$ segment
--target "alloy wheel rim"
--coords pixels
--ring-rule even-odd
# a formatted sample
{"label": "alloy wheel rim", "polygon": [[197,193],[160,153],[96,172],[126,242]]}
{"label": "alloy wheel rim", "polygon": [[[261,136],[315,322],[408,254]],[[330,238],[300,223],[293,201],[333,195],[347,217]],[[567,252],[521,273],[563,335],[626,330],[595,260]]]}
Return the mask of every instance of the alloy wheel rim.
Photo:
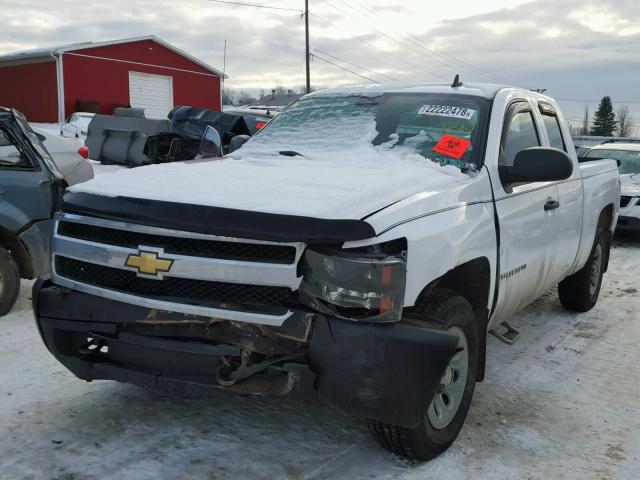
{"label": "alloy wheel rim", "polygon": [[590,294],[594,295],[599,285],[600,279],[600,275],[602,268],[602,248],[600,244],[597,244],[594,253],[594,255],[591,267],[590,282]]}
{"label": "alloy wheel rim", "polygon": [[458,327],[453,326],[447,332],[454,334],[458,337],[458,344],[456,352],[450,361],[427,411],[427,417],[430,423],[435,429],[440,430],[448,426],[456,415],[462,401],[466,387],[469,357],[468,344],[464,332]]}

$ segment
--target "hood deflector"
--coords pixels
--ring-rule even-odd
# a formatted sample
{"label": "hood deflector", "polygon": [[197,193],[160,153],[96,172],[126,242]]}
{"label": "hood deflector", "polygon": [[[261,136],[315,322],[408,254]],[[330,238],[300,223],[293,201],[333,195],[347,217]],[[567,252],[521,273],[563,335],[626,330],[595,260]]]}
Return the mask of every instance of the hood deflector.
{"label": "hood deflector", "polygon": [[230,237],[279,242],[333,243],[369,239],[377,234],[370,224],[362,220],[338,219],[323,219],[292,215],[266,213],[225,208],[125,197],[108,197],[82,193],[67,192],[64,196],[62,208],[64,212],[81,214],[118,221],[141,224],[150,226]]}

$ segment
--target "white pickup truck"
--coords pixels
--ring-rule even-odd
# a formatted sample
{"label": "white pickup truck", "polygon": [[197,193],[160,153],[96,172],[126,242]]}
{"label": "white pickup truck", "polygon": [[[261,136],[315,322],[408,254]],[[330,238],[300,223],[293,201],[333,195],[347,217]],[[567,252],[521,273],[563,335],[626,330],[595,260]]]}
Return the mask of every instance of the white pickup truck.
{"label": "white pickup truck", "polygon": [[573,311],[588,311],[597,301],[618,214],[620,179],[615,161],[607,160],[578,164],[566,122],[554,99],[521,88],[456,83],[352,88],[311,93],[290,106],[238,150],[223,158],[207,158],[219,151],[215,132],[203,139],[203,156],[193,161],[149,166],[101,177],[69,188],[57,218],[52,244],[52,275],[34,285],[34,310],[43,341],[52,354],[82,380],[112,379],[166,392],[199,392],[222,389],[248,394],[317,395],[366,420],[374,437],[386,448],[413,459],[431,459],[452,445],[466,418],[476,383],[484,377],[486,336],[489,331],[509,344],[517,339],[517,331],[505,322],[516,312],[557,285],[562,304]]}

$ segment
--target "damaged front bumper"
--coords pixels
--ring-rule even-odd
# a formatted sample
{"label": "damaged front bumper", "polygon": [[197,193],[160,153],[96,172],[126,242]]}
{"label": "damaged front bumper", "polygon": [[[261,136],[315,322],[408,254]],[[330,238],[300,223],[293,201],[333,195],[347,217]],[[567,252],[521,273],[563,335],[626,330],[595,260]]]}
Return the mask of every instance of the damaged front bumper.
{"label": "damaged front bumper", "polygon": [[76,376],[87,381],[102,379],[115,380],[170,394],[200,394],[221,389],[246,394],[270,394],[325,398],[353,415],[408,427],[416,425],[424,416],[430,401],[457,346],[457,337],[428,325],[415,322],[380,324],[351,322],[304,310],[296,311],[280,328],[156,310],[107,299],[57,286],[47,281],[39,281],[33,286],[34,311],[40,334],[49,351]]}

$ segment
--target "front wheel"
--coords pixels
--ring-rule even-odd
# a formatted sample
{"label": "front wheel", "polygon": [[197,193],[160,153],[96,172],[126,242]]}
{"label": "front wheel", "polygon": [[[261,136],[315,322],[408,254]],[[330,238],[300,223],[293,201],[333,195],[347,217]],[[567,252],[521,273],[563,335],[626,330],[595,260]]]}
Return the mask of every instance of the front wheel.
{"label": "front wheel", "polygon": [[18,267],[14,260],[8,251],[0,246],[0,316],[7,314],[11,310],[17,299],[20,287],[20,276]]}
{"label": "front wheel", "polygon": [[560,282],[558,286],[558,292],[561,303],[566,309],[581,312],[585,312],[591,309],[597,302],[602,283],[602,280],[606,264],[606,259],[608,255],[608,246],[607,237],[605,232],[599,232],[597,235],[589,257],[584,267],[579,271]]}
{"label": "front wheel", "polygon": [[439,324],[447,331],[458,337],[458,348],[448,365],[432,400],[425,410],[425,417],[416,427],[408,428],[387,424],[374,420],[369,420],[369,430],[381,446],[399,455],[416,460],[430,460],[443,452],[453,443],[462,427],[468,412],[474,391],[479,359],[478,333],[476,320],[472,307],[466,299],[453,291],[444,289],[437,289],[416,303],[416,310]]}

